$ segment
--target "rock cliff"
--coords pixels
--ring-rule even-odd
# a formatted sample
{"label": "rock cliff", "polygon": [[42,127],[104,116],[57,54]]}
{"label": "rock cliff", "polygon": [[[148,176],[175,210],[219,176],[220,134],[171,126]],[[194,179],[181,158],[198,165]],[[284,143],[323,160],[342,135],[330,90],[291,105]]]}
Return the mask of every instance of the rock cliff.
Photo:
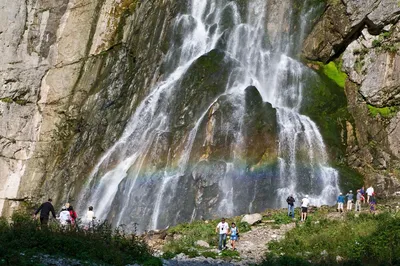
{"label": "rock cliff", "polygon": [[387,196],[400,189],[400,155],[399,151],[400,129],[400,56],[399,52],[400,26],[400,6],[397,0],[360,1],[346,0],[342,1],[329,1],[323,14],[304,43],[303,54],[307,60],[320,61],[324,63],[335,62],[348,76],[344,88],[347,98],[348,110],[352,118],[347,118],[343,142],[347,145],[345,158],[348,164],[365,176],[365,183],[375,185],[380,196]]}
{"label": "rock cliff", "polygon": [[67,0],[47,1],[43,0],[19,1],[1,1],[0,6],[0,95],[0,141],[1,145],[0,170],[0,209],[7,213],[17,206],[20,200],[33,197],[37,200],[49,196],[60,200],[77,188],[100,154],[109,147],[121,133],[131,113],[147,92],[146,91],[163,73],[161,61],[169,45],[168,38],[171,20],[175,17],[181,6],[179,1],[146,1],[128,0]]}

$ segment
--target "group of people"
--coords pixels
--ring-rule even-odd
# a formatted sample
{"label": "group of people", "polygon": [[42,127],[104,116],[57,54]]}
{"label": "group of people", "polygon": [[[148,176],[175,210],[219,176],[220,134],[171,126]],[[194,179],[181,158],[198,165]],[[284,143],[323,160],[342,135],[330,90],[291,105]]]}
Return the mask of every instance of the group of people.
{"label": "group of people", "polygon": [[[41,226],[47,226],[49,221],[50,214],[54,217],[52,218],[59,220],[60,224],[64,227],[69,226],[75,227],[78,217],[72,206],[68,202],[62,207],[58,217],[56,215],[54,207],[52,204],[52,199],[50,198],[45,202],[36,210],[34,214],[34,219],[40,211],[40,220]],[[83,221],[86,229],[93,225],[95,217],[92,205],[90,206]]]}
{"label": "group of people", "polygon": [[[355,206],[355,211],[361,211],[361,207],[363,203],[369,204],[370,208],[370,212],[375,212],[376,206],[376,195],[374,191],[374,189],[371,185],[367,190],[365,190],[363,185],[363,187],[357,190]],[[340,212],[344,212],[344,204],[347,199],[347,211],[351,211],[354,203],[354,195],[352,190],[351,190],[345,195],[342,194],[344,193],[340,193],[337,199],[337,211]]]}
{"label": "group of people", "polygon": [[[363,203],[369,204],[370,208],[370,212],[375,212],[376,204],[376,195],[372,186],[371,186],[365,191],[364,186],[357,190],[355,206],[355,211],[361,211],[361,207]],[[352,210],[354,202],[354,195],[351,189],[346,195],[340,194],[337,199],[337,212],[344,212],[344,205],[347,199],[347,210],[350,211]],[[310,202],[309,197],[307,194],[301,201],[301,221],[305,221],[307,217],[308,209]],[[294,206],[295,200],[292,194],[286,200],[288,207],[288,216],[294,218],[295,212],[295,208]]]}
{"label": "group of people", "polygon": [[236,250],[236,242],[238,241],[239,235],[239,230],[234,222],[231,223],[231,226],[226,222],[224,218],[222,218],[220,224],[219,222],[216,228],[216,233],[219,233],[219,240],[218,249],[221,251],[227,249],[226,244],[228,234],[230,237],[231,242],[231,246],[233,250]]}
{"label": "group of people", "polygon": [[[307,194],[301,201],[301,220],[302,222],[306,220],[308,211],[308,209],[310,202],[309,197]],[[294,218],[295,213],[295,209],[294,206],[295,200],[292,194],[286,199],[286,201],[288,204],[288,216]]]}

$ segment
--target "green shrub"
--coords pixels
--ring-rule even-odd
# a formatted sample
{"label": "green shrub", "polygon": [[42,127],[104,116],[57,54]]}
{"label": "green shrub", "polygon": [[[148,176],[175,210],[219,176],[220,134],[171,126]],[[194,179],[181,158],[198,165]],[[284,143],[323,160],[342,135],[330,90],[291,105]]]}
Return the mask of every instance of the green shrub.
{"label": "green shrub", "polygon": [[66,229],[59,226],[55,223],[50,223],[48,227],[40,229],[38,221],[33,219],[27,214],[20,212],[15,212],[12,217],[12,221],[10,224],[0,219],[0,264],[7,265],[33,265],[31,258],[35,255],[42,254],[46,254],[81,260],[88,260],[93,262],[102,264],[123,265],[130,264],[135,262],[144,263],[151,263],[149,265],[159,265],[153,257],[147,245],[141,240],[134,235],[127,234],[119,229],[113,230],[109,224],[103,223],[88,231],[78,228],[80,227]]}
{"label": "green shrub", "polygon": [[217,253],[210,251],[204,251],[206,252],[202,252],[201,255],[207,258],[211,258],[216,259],[218,255]]}
{"label": "green shrub", "polygon": [[286,211],[282,211],[284,212],[279,212],[272,215],[271,219],[275,220],[275,224],[287,224],[293,222],[291,217],[289,216],[288,215]]}

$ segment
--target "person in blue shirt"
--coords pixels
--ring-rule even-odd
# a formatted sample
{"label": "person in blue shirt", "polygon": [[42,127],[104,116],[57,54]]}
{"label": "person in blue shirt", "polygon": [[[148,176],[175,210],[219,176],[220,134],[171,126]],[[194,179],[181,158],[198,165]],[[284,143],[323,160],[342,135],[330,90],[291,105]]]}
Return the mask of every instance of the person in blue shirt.
{"label": "person in blue shirt", "polygon": [[232,249],[235,250],[236,250],[235,246],[236,242],[238,239],[239,233],[239,229],[237,228],[235,223],[232,223],[230,228],[229,230],[231,242]]}
{"label": "person in blue shirt", "polygon": [[337,211],[343,212],[343,207],[345,200],[345,198],[341,192],[337,199],[338,207],[337,206]]}
{"label": "person in blue shirt", "polygon": [[351,189],[349,192],[349,193],[346,194],[347,200],[347,210],[350,211],[352,210],[353,201],[354,195]]}

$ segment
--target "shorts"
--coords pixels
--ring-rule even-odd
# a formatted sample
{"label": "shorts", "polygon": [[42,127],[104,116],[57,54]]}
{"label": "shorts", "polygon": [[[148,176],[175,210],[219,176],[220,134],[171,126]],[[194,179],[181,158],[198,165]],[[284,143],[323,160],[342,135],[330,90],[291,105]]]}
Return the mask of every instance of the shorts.
{"label": "shorts", "polygon": [[235,241],[239,240],[238,239],[237,235],[234,235],[230,237],[231,240]]}
{"label": "shorts", "polygon": [[301,207],[302,211],[302,213],[307,213],[308,208],[306,207]]}

